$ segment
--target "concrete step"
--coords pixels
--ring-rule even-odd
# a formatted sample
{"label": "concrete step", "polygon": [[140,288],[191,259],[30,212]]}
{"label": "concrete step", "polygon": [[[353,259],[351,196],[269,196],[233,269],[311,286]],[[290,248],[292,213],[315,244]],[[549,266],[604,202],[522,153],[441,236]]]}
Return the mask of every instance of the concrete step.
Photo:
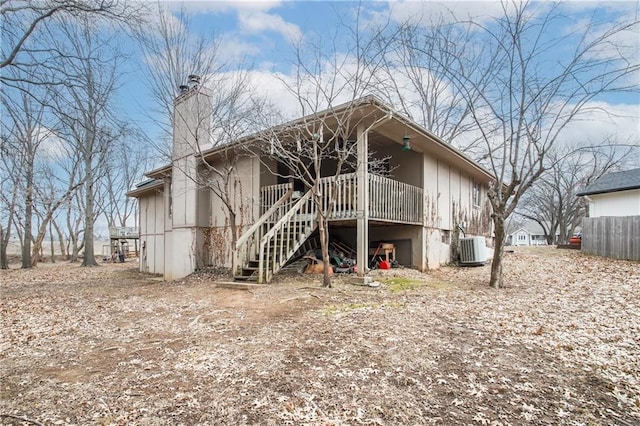
{"label": "concrete step", "polygon": [[249,282],[254,281],[252,282],[257,282],[258,276],[256,275],[251,275],[247,276],[243,275],[237,275],[235,276],[234,277],[234,281],[239,282],[237,281],[244,282]]}
{"label": "concrete step", "polygon": [[220,281],[215,283],[216,287],[223,288],[242,290],[249,290],[259,288],[263,288],[265,285],[261,284],[246,282],[240,282],[224,281]]}

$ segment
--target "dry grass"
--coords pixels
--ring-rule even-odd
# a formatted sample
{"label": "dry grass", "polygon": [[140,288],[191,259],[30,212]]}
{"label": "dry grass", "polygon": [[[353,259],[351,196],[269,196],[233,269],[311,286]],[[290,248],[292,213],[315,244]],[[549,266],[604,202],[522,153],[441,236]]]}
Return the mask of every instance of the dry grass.
{"label": "dry grass", "polygon": [[308,277],[284,276],[273,285],[251,292],[214,288],[205,274],[169,284],[136,272],[129,263],[82,269],[75,265],[42,265],[34,270],[1,270],[0,423],[28,424],[19,417],[41,424],[324,424],[603,424],[639,424],[640,416],[640,264],[614,261],[551,248],[522,249],[508,255],[504,271],[509,288],[495,291],[486,286],[489,268],[446,268],[428,275],[398,270],[384,271],[378,279],[386,284],[377,289],[350,286],[337,277],[335,289],[321,290]]}

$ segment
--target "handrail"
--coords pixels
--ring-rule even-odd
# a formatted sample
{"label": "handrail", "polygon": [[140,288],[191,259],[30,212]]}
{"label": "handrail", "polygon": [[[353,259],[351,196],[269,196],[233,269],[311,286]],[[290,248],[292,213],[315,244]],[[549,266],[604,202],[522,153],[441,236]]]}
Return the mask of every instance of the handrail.
{"label": "handrail", "polygon": [[265,186],[260,189],[260,201],[261,215],[263,214],[283,196],[288,191],[292,189],[292,185],[289,181],[289,183],[279,184],[275,185]]}
{"label": "handrail", "polygon": [[237,269],[242,267],[248,257],[249,247],[248,248],[249,238],[253,237],[254,244],[261,239],[260,233],[264,224],[270,221],[276,221],[280,210],[285,206],[290,199],[293,193],[293,189],[291,186],[288,191],[264,214],[245,232],[240,236],[236,242],[235,248],[232,259],[232,273],[235,275],[240,271]]}
{"label": "handrail", "polygon": [[[272,276],[279,270],[295,251],[303,244],[305,239],[317,228],[316,205],[311,200],[312,194],[312,190],[310,190],[300,198],[287,213],[284,214],[260,240],[258,272],[258,283],[269,282]],[[272,259],[269,266],[265,268],[265,264],[268,259]],[[291,238],[292,230],[295,234],[295,238]],[[304,224],[304,233],[300,230]],[[271,247],[272,240],[275,244]],[[304,212],[305,207],[309,210]],[[273,253],[270,252],[273,247]]]}
{"label": "handrail", "polygon": [[[317,227],[317,208],[326,209],[333,203],[328,219],[355,219],[357,215],[356,203],[358,190],[355,174],[350,173],[322,178],[318,184],[319,206],[314,202],[312,191],[308,191],[299,199],[293,199],[293,188],[289,187],[288,191],[238,239],[233,257],[233,267],[234,275],[240,275],[240,268],[244,268],[247,261],[257,261],[258,283],[269,282],[271,278],[293,255]],[[423,192],[422,188],[380,176],[370,174],[368,185],[369,197],[368,211],[370,219],[418,224],[422,223],[423,209]],[[268,193],[277,193],[283,186],[277,185]]]}
{"label": "handrail", "polygon": [[252,225],[236,242],[236,249],[247,240],[251,234],[255,232],[260,226],[262,226],[275,211],[290,198],[293,193],[293,189],[291,187],[279,200]]}

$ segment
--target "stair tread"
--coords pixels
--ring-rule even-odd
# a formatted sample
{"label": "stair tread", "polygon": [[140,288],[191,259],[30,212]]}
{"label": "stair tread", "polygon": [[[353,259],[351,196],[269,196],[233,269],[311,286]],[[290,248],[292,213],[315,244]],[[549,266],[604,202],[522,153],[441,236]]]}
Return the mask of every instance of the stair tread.
{"label": "stair tread", "polygon": [[[246,258],[242,261],[240,269],[234,278],[235,282],[257,281],[260,270],[260,261],[254,258],[260,256],[257,252],[258,247],[263,247],[263,262],[264,273],[263,277],[272,275],[267,271],[277,272],[288,261],[300,251],[303,244],[314,233],[317,226],[316,222],[310,222],[311,216],[301,210],[291,211],[292,206],[286,207],[293,216],[287,218],[288,223],[283,221],[282,211],[266,218],[266,211],[258,221],[261,227],[260,233],[255,235],[254,238],[264,238],[259,241],[253,241],[253,253],[247,253],[250,260]],[[272,236],[266,240],[263,236],[270,232],[274,232]],[[277,229],[273,228],[278,225]]]}

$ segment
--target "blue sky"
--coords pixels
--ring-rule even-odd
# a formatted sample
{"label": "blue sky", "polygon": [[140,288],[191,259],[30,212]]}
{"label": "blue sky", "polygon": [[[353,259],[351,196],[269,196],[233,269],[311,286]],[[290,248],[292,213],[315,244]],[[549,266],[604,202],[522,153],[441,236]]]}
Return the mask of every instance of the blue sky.
{"label": "blue sky", "polygon": [[[340,19],[351,23],[354,19],[359,2],[287,1],[241,1],[231,2],[211,1],[163,2],[166,9],[177,15],[183,6],[191,16],[193,31],[203,33],[215,33],[221,40],[224,47],[222,54],[231,57],[243,56],[253,64],[252,76],[258,89],[285,108],[289,101],[283,91],[277,91],[272,72],[279,72],[286,76],[290,71],[289,59],[292,53],[291,39],[317,40],[327,33],[333,33]],[[460,18],[473,17],[480,22],[486,22],[501,13],[500,3],[475,1],[460,2],[452,1],[442,3],[413,1],[371,1],[362,3],[362,22],[373,22],[389,19],[393,22],[399,22],[411,17],[421,16],[425,21],[442,13],[455,15]],[[565,130],[568,138],[594,137],[614,132],[626,135],[640,135],[640,100],[637,93],[632,95],[607,96],[597,100],[601,113],[594,112],[592,117]],[[563,11],[569,19],[558,26],[557,31],[569,33],[572,29],[568,22],[579,23],[593,15],[602,22],[615,22],[624,17],[639,16],[640,2],[563,2]],[[153,135],[153,123],[149,122],[143,111],[147,110],[149,100],[139,73],[143,58],[133,50],[134,61],[129,64],[129,72],[124,77],[124,89],[121,95],[122,108],[131,116],[138,117],[142,127]],[[640,50],[640,35],[637,31],[624,34],[615,41],[626,49]],[[561,57],[566,46],[559,46],[554,54]],[[605,114],[604,110],[613,113],[616,117]]]}

